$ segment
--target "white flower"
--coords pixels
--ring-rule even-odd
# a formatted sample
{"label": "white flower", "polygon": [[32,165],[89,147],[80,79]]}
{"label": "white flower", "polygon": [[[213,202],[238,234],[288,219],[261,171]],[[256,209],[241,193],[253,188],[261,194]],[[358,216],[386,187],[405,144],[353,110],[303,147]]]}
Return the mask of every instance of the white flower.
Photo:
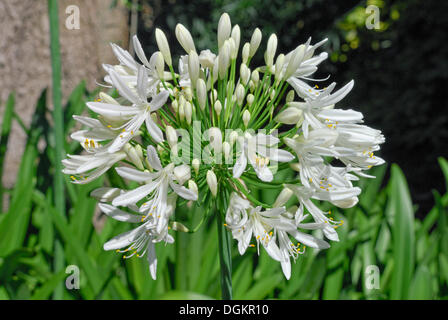
{"label": "white flower", "polygon": [[151,118],[151,113],[157,110],[163,106],[167,100],[169,95],[168,91],[163,91],[152,97],[151,102],[148,102],[148,78],[146,69],[141,65],[138,70],[136,93],[127,85],[115,71],[110,72],[112,82],[122,96],[132,103],[131,107],[98,102],[90,102],[86,104],[91,110],[113,121],[120,121],[125,123],[115,129],[121,129],[122,131],[115,139],[108,149],[110,153],[116,152],[118,150],[131,139],[135,136],[143,122],[146,122],[147,129],[152,138],[158,143],[163,141],[163,134],[161,130]]}
{"label": "white flower", "polygon": [[[226,215],[226,225],[231,231],[233,236],[238,242],[238,250],[242,256],[250,245],[250,242],[253,236],[257,243],[258,253],[260,244],[264,247],[267,253],[275,260],[280,262],[286,278],[289,279],[291,271],[290,262],[290,256],[295,260],[299,252],[298,246],[296,246],[291,242],[290,237],[291,236],[300,242],[310,247],[322,249],[329,247],[328,243],[312,236],[298,231],[294,220],[289,218],[285,215],[286,211],[284,207],[271,209],[263,211],[260,206],[256,207],[252,206],[249,201],[243,199],[234,192],[231,197]],[[307,226],[307,224],[301,224],[298,226],[304,226],[308,229],[316,229],[324,226],[318,225]]]}
{"label": "white flower", "polygon": [[294,156],[289,152],[285,150],[275,148],[270,146],[278,144],[280,140],[272,135],[267,135],[260,133],[253,135],[246,133],[244,136],[239,138],[241,150],[241,153],[237,160],[233,169],[233,176],[238,179],[243,173],[246,168],[248,160],[260,180],[269,182],[273,180],[273,174],[268,167],[269,161],[272,160],[278,162],[288,162],[294,159]]}
{"label": "white flower", "polygon": [[[104,244],[104,250],[115,250],[121,253],[131,253],[122,257],[126,259],[134,256],[143,257],[147,253],[147,257],[149,264],[149,268],[151,276],[155,281],[157,266],[157,258],[155,250],[155,243],[163,241],[167,243],[174,243],[173,237],[167,233],[168,227],[164,228],[160,231],[157,231],[158,223],[161,219],[156,220],[153,216],[149,219],[145,219],[145,214],[149,216],[145,210],[138,211],[133,214],[123,211],[109,204],[100,203],[99,207],[105,214],[119,221],[134,223],[141,223],[140,226],[116,236]],[[176,201],[175,197],[169,196],[167,200],[167,205],[162,213],[163,217],[163,222],[167,225],[169,218],[174,212]]]}
{"label": "white flower", "polygon": [[170,188],[177,194],[183,198],[189,200],[197,200],[198,195],[185,187],[175,182],[183,183],[189,179],[189,174],[185,174],[185,167],[180,168],[181,173],[175,174],[175,169],[173,162],[163,168],[159,158],[157,152],[153,146],[148,146],[147,155],[148,161],[152,168],[156,170],[155,172],[145,172],[126,167],[120,167],[116,169],[118,174],[124,178],[145,184],[133,190],[125,192],[113,200],[112,204],[116,206],[125,206],[132,203],[136,203],[150,194],[150,201],[146,202],[151,208],[149,211],[151,215],[157,218],[166,210],[168,193]]}

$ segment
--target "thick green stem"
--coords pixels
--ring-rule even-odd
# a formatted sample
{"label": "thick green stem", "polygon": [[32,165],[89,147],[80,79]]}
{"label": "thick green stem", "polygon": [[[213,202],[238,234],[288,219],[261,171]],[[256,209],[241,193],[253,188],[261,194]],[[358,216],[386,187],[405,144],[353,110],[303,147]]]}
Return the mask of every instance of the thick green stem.
{"label": "thick green stem", "polygon": [[[58,0],[48,0],[48,10],[50,26],[50,44],[52,67],[52,87],[53,109],[54,130],[55,144],[54,175],[55,206],[57,210],[61,215],[65,215],[64,182],[62,172],[62,166],[61,162],[64,150],[64,140],[63,117],[61,101],[61,60],[59,38]],[[55,252],[54,271],[59,272],[63,267],[64,259],[62,246],[59,241],[55,242]],[[54,293],[54,299],[63,299],[63,286],[61,282],[61,285],[57,286]]]}
{"label": "thick green stem", "polygon": [[221,270],[221,284],[222,300],[232,300],[232,270],[231,247],[231,241],[229,231],[228,233],[226,229],[223,222],[222,213],[218,211],[217,216],[218,240],[219,250],[219,254]]}

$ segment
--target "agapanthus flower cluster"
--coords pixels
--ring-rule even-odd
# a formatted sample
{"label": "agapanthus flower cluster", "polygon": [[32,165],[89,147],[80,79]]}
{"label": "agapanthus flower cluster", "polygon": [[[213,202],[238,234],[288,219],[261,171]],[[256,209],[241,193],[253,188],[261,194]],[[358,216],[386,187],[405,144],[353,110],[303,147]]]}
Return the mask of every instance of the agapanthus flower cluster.
{"label": "agapanthus flower cluster", "polygon": [[[361,189],[353,184],[360,176],[369,177],[364,171],[385,161],[373,154],[385,140],[381,132],[363,124],[363,115],[357,111],[335,107],[352,89],[353,81],[336,90],[336,82],[325,87],[318,85],[327,79],[313,79],[318,67],[328,56],[327,52],[316,53],[326,39],[313,45],[310,39],[287,54],[277,53],[277,35],[269,35],[264,54],[264,66],[253,66],[251,62],[261,46],[262,33],[257,27],[248,42],[240,44],[241,37],[239,25],[232,26],[228,13],[220,17],[217,35],[218,51],[197,50],[190,32],[181,24],[176,25],[175,34],[186,54],[181,55],[175,72],[168,42],[164,32],[156,28],[155,36],[159,50],[147,58],[137,37],[132,38],[136,57],[113,43],[112,49],[120,64],[103,66],[108,75],[104,78],[110,94],[102,92],[96,101],[86,103],[96,117],[75,116],[76,120],[86,128],[71,134],[72,139],[79,141],[85,151],[80,155],[69,155],[63,161],[65,173],[71,176],[73,183],[87,183],[112,170],[136,188],[123,190],[112,185],[94,190],[91,195],[99,200],[102,212],[114,219],[134,224],[135,228],[117,236],[104,244],[104,249],[122,253],[124,258],[147,256],[151,275],[155,280],[157,263],[155,243],[174,243],[172,232],[194,231],[176,220],[175,209],[185,205],[201,207],[205,218],[219,217],[238,244],[239,254],[244,254],[249,247],[262,248],[280,264],[287,279],[291,274],[291,257],[294,261],[308,247],[323,249],[330,247],[327,241],[312,235],[310,230],[321,230],[319,234],[332,241],[339,241],[336,230],[341,223],[319,208],[319,201],[326,201],[337,207],[348,208],[357,204]],[[251,192],[254,188],[271,190],[280,194],[274,203],[265,203]],[[296,178],[285,181],[276,177],[276,172],[293,168]],[[287,206],[294,198],[295,206]]]}

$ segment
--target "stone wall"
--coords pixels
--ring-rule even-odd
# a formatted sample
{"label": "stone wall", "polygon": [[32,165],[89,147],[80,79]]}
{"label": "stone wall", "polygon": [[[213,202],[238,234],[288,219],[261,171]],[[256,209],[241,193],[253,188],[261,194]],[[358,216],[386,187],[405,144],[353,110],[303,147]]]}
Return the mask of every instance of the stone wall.
{"label": "stone wall", "polygon": [[[15,92],[16,98],[16,104],[15,109],[26,125],[30,123],[37,99],[44,88],[51,86],[51,71],[49,41],[49,27],[47,1],[43,0],[0,0],[0,115],[3,120],[4,103],[11,92]],[[94,89],[96,80],[101,81],[103,75],[101,64],[115,61],[108,42],[114,42],[125,47],[128,45],[128,11],[120,5],[110,9],[112,0],[59,0],[60,38],[62,62],[62,83],[64,102],[72,90],[81,80],[85,80],[89,89]],[[9,141],[4,170],[3,185],[8,188],[13,186],[24,148],[26,136],[19,126],[14,122]],[[65,9],[70,5],[76,5],[80,10],[80,30],[69,30],[65,27],[68,16]]]}

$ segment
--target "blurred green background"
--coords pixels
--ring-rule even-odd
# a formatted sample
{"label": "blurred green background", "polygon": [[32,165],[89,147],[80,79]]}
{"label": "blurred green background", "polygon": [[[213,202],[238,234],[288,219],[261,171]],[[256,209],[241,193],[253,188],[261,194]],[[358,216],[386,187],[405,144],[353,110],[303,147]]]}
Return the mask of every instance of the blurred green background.
{"label": "blurred green background", "polygon": [[[285,0],[197,1],[161,0],[110,1],[110,7],[121,6],[128,8],[130,33],[137,33],[148,54],[155,50],[154,26],[162,28],[168,36],[173,53],[183,52],[174,37],[174,26],[179,21],[190,29],[198,47],[216,49],[216,28],[220,14],[225,10],[242,29],[242,41],[249,39],[255,26],[262,28],[264,40],[274,31],[279,37],[279,51],[289,51],[312,35],[314,43],[328,36],[329,61],[322,64],[317,77],[332,75],[331,80],[340,84],[355,78],[355,86],[342,107],[358,109],[364,113],[367,124],[382,130],[387,138],[381,153],[388,164],[374,170],[377,179],[359,181],[363,190],[359,205],[347,210],[322,206],[345,224],[338,229],[341,241],[325,251],[308,250],[293,264],[291,280],[285,281],[279,264],[268,257],[263,250],[257,256],[255,248],[242,257],[233,249],[233,277],[234,299],[448,299],[448,166],[447,157],[448,113],[440,109],[446,105],[442,90],[446,89],[448,73],[448,46],[444,45],[447,27],[447,6],[443,1],[375,1]],[[13,92],[3,104],[0,145],[0,178],[7,169],[4,165],[5,154],[14,142],[8,142],[12,124],[17,123],[28,137],[14,187],[0,187],[0,198],[8,202],[0,216],[0,299],[220,299],[219,268],[216,228],[214,219],[194,234],[176,233],[175,245],[158,245],[158,280],[151,281],[145,258],[124,260],[118,254],[103,251],[102,246],[107,239],[127,229],[127,225],[99,215],[95,200],[89,197],[90,191],[106,183],[126,187],[124,183],[114,172],[86,186],[72,185],[67,177],[63,178],[65,199],[61,205],[61,188],[54,183],[59,141],[64,153],[78,153],[81,147],[66,137],[75,129],[72,115],[85,112],[85,101],[96,99],[98,91],[89,91],[83,81],[74,89],[62,107],[58,109],[61,94],[56,73],[51,104],[45,90],[34,104],[36,108],[30,124],[26,124],[15,109],[16,102]],[[180,207],[175,215],[188,226],[195,226],[202,217],[202,210]],[[67,265],[80,266],[80,290],[67,290],[64,284],[68,274],[64,271]],[[380,29],[367,30],[365,7],[371,4],[378,6],[381,14]],[[379,288],[370,289],[368,267],[374,265],[379,269]],[[273,203],[276,194],[254,189],[268,203]],[[57,119],[58,111],[62,111],[63,128],[47,116],[52,112]],[[57,56],[53,55],[53,70],[58,70]],[[293,173],[284,171],[277,174],[279,179]],[[57,38],[53,31],[53,50]],[[61,215],[61,206],[67,208]]]}

